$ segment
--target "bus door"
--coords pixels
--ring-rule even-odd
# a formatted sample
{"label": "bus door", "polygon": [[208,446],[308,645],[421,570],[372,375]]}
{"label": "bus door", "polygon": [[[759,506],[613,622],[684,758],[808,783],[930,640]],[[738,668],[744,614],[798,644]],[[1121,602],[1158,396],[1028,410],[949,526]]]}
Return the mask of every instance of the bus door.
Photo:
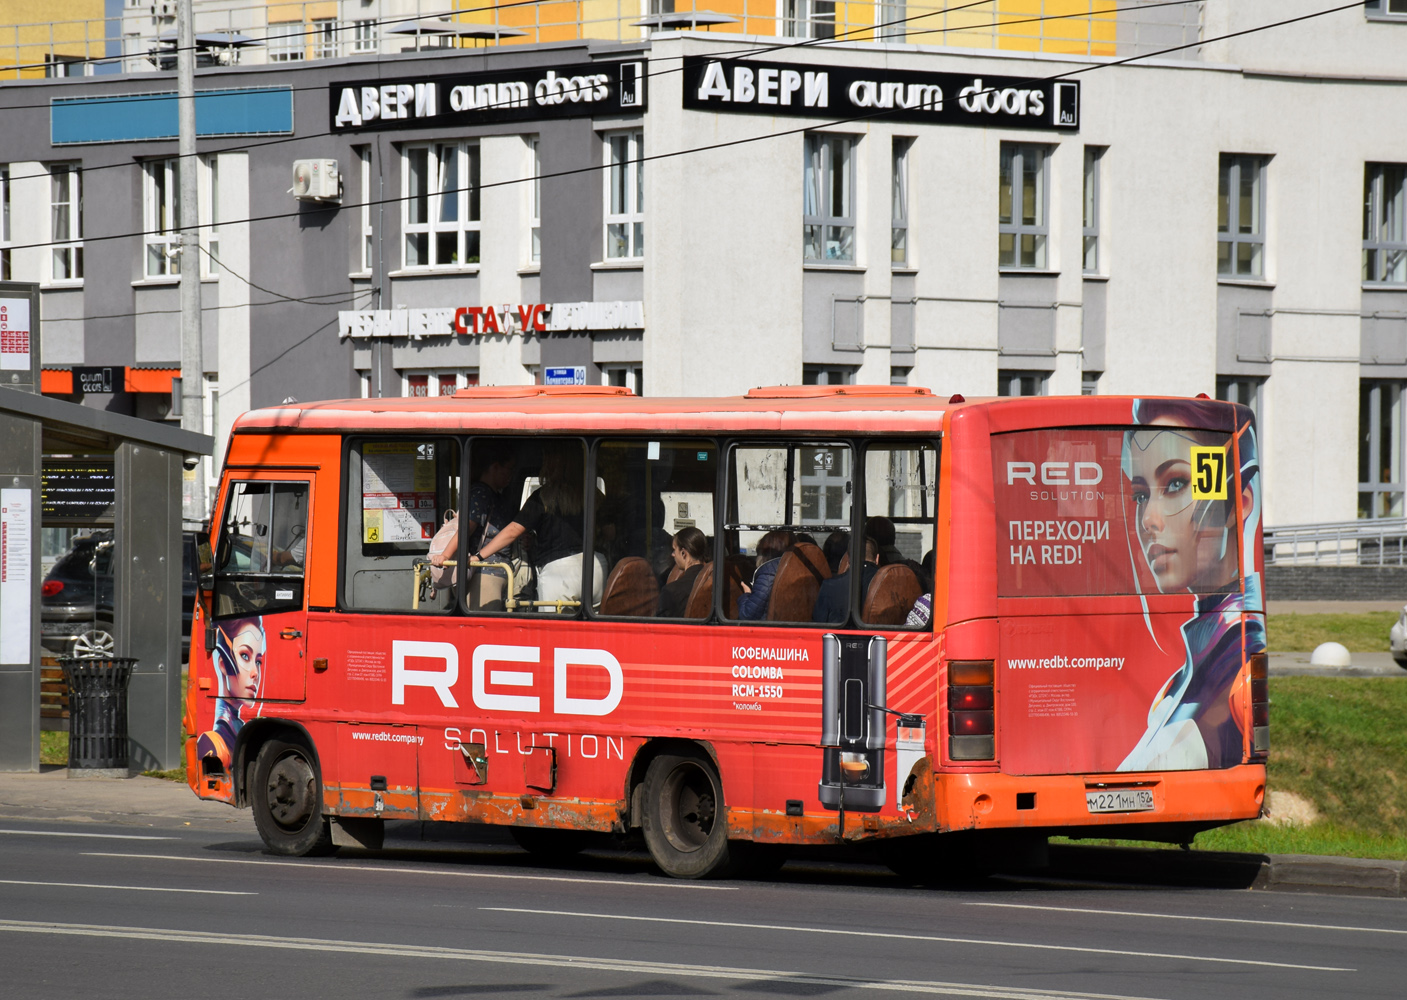
{"label": "bus door", "polygon": [[218,689],[213,693],[243,720],[266,713],[265,702],[300,702],[305,698],[307,616],[304,586],[313,483],[310,478],[251,474],[227,478],[216,553],[211,622],[207,628],[206,647],[213,656]]}

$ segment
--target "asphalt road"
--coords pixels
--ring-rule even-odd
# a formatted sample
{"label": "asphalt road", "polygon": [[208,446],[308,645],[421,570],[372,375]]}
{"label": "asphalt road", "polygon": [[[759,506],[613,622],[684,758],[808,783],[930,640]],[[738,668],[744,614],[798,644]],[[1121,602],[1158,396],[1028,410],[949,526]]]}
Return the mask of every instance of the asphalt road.
{"label": "asphalt road", "polygon": [[915,994],[964,997],[1313,998],[1401,996],[1407,931],[1407,900],[1121,886],[1004,877],[961,889],[919,889],[872,866],[793,862],[766,881],[677,882],[658,877],[643,854],[591,853],[566,864],[540,864],[508,843],[422,844],[404,840],[378,854],[348,852],[331,859],[279,859],[263,853],[258,838],[242,830],[168,829],[6,820],[0,823],[0,997],[125,998],[232,996],[399,998],[510,997],[849,997]]}

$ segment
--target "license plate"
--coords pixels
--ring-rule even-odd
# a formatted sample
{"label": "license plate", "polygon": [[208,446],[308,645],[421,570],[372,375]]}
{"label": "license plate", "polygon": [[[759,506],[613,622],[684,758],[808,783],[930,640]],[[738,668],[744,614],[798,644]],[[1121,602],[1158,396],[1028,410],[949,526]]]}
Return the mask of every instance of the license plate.
{"label": "license plate", "polygon": [[1151,811],[1155,808],[1151,790],[1141,789],[1111,789],[1113,790],[1090,791],[1086,793],[1088,812],[1095,813]]}

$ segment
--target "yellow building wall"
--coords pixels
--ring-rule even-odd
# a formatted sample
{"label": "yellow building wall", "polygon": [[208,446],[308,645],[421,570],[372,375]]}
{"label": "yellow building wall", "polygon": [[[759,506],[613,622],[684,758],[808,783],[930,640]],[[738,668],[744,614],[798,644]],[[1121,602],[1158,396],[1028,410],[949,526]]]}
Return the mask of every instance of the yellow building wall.
{"label": "yellow building wall", "polygon": [[102,57],[105,53],[104,0],[3,0],[0,4],[0,77],[42,78],[45,74],[43,63],[51,54],[73,58]]}

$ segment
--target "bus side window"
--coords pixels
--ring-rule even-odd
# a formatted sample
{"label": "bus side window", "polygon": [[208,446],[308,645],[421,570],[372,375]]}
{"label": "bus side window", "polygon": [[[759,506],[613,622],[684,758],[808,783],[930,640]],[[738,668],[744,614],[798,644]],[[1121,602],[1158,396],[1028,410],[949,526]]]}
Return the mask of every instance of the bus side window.
{"label": "bus side window", "polygon": [[451,439],[354,439],[348,449],[345,502],[346,537],[343,564],[343,606],[350,609],[444,614],[454,608],[454,566],[433,580],[428,558],[432,539],[459,503],[460,443]]}
{"label": "bus side window", "polygon": [[604,616],[707,620],[713,607],[714,510],[717,475],[717,447],[711,439],[654,439],[642,440],[603,440],[596,451],[595,470],[601,492],[593,527],[594,570],[605,573],[597,612]]}
{"label": "bus side window", "polygon": [[215,562],[213,615],[218,618],[300,609],[303,604],[303,580],[305,572],[309,490],[308,482],[235,481],[230,483]]}
{"label": "bus side window", "polygon": [[471,483],[460,517],[469,581],[463,606],[468,612],[545,613],[579,616],[583,603],[583,584],[598,591],[604,575],[584,573],[586,511],[592,506],[599,510],[603,501],[599,480],[590,505],[587,501],[586,448],[581,438],[516,437],[472,438],[469,451]]}
{"label": "bus side window", "polygon": [[933,593],[937,491],[937,450],[927,442],[879,441],[868,444],[865,453],[865,534],[877,542],[879,569],[860,595],[862,624],[873,626],[931,628],[931,601]]}
{"label": "bus side window", "polygon": [[793,442],[772,444],[737,443],[731,448],[723,546],[728,573],[739,575],[741,593],[733,619],[840,625],[848,622],[848,592],[839,561],[831,562],[828,551],[848,552],[853,492],[853,456],[849,445],[832,442]]}

